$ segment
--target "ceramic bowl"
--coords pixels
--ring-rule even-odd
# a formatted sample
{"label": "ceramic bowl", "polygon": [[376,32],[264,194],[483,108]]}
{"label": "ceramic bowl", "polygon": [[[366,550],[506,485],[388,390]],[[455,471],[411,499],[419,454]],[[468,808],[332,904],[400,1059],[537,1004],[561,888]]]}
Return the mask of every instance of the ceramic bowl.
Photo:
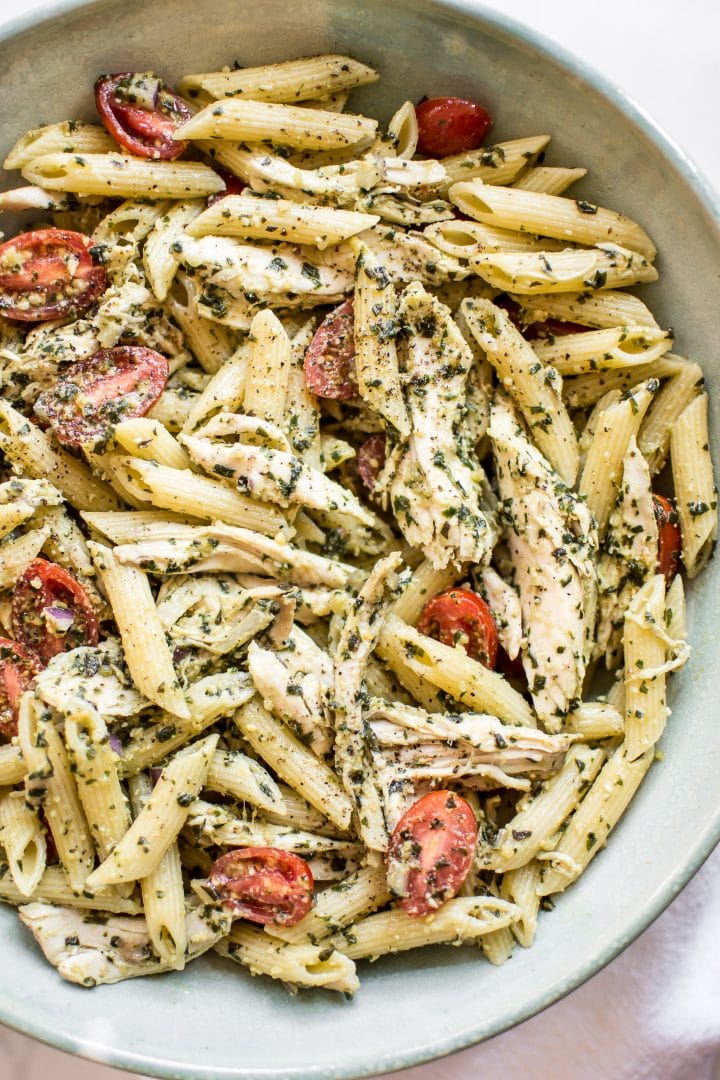
{"label": "ceramic bowl", "polygon": [[[517,1024],[582,983],[639,934],[687,882],[720,837],[720,735],[715,678],[720,658],[716,626],[720,560],[716,560],[690,590],[691,663],[671,681],[672,716],[662,743],[663,760],[655,764],[626,816],[588,872],[540,921],[536,945],[497,970],[481,960],[476,948],[432,948],[361,966],[362,988],[352,1003],[328,991],[289,996],[283,987],[208,957],[183,972],[87,990],[60,981],[9,908],[0,911],[0,1021],[65,1050],[153,1076],[194,1080],[236,1077],[275,1080],[361,1077],[415,1064],[462,1048]],[[103,0],[85,3],[66,0],[4,29],[0,47],[0,84],[3,102],[0,147],[6,149],[27,127],[90,114],[92,82],[101,71],[156,69],[171,82],[183,72],[210,70],[234,61],[249,65],[313,53],[346,51],[379,68],[383,81],[356,96],[356,106],[386,119],[403,100],[449,93],[478,97],[496,117],[495,139],[546,132],[554,135],[548,161],[591,169],[577,194],[625,211],[644,225],[658,243],[661,281],[646,293],[662,325],[676,328],[679,348],[703,362],[711,392],[720,386],[716,311],[720,252],[718,201],[686,159],[638,109],[578,62],[525,29],[463,0],[317,0],[304,4],[282,0]]]}

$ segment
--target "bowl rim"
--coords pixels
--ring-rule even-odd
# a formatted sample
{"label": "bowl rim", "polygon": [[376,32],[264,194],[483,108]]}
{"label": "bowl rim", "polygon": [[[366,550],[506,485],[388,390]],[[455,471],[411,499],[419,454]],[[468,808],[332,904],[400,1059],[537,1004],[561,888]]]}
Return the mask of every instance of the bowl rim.
{"label": "bowl rim", "polygon": [[[104,1065],[165,1080],[232,1080],[287,1080],[291,1077],[309,1080],[357,1080],[421,1065],[474,1046],[508,1031],[535,1016],[574,991],[608,965],[663,913],[704,864],[720,841],[720,803],[673,877],[665,881],[635,918],[612,941],[597,951],[579,968],[557,982],[549,993],[532,997],[489,1032],[480,1025],[418,1049],[410,1048],[395,1054],[391,1060],[370,1062],[361,1069],[303,1067],[302,1072],[279,1073],[272,1067],[252,1072],[182,1065],[168,1059],[152,1058],[119,1049],[80,1044],[69,1035],[48,1032],[41,1020],[24,1020],[9,1015],[0,1001],[0,1024],[54,1048]],[[674,138],[632,98],[584,60],[536,29],[498,10],[489,8],[480,0],[421,0],[422,5],[474,20],[539,52],[598,94],[627,117],[684,176],[685,181],[714,223],[720,241],[720,193]],[[105,0],[52,0],[35,4],[32,10],[0,24],[0,45],[42,24]]]}

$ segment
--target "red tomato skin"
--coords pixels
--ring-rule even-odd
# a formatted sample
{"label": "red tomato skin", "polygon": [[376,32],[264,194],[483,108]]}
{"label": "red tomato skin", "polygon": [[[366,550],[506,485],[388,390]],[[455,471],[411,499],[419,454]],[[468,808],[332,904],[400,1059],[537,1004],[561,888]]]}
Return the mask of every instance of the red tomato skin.
{"label": "red tomato skin", "polygon": [[304,366],[306,382],[309,389],[319,397],[337,400],[346,400],[357,395],[357,384],[355,375],[354,314],[352,299],[348,299],[326,317],[316,332],[305,354]]}
{"label": "red tomato skin", "polygon": [[474,150],[481,146],[492,124],[491,116],[483,106],[472,100],[455,97],[439,97],[426,100],[415,106],[418,125],[418,151],[428,157],[441,158]]}
{"label": "red tomato skin", "polygon": [[40,660],[34,653],[15,641],[5,638],[0,638],[0,732],[9,738],[17,734],[17,709],[21,695],[28,687],[35,675],[39,674],[43,666]]}
{"label": "red tomato skin", "polygon": [[224,198],[228,195],[238,195],[243,193],[247,185],[239,178],[226,170],[216,167],[216,171],[225,184],[225,190],[208,196],[207,205],[209,206],[213,205],[218,201]]}
{"label": "red tomato skin", "polygon": [[659,536],[657,570],[665,576],[666,584],[669,585],[679,569],[682,544],[678,515],[673,502],[664,496],[654,493],[653,498],[654,510]]}
{"label": "red tomato skin", "polygon": [[422,610],[417,627],[420,632],[435,638],[445,645],[455,646],[459,635],[467,636],[467,643],[460,641],[469,655],[493,671],[497,662],[498,640],[497,626],[491,610],[483,598],[469,589],[451,588],[437,595],[427,602]]}
{"label": "red tomato skin", "polygon": [[[99,626],[97,616],[87,593],[71,573],[53,562],[37,557],[27,567],[14,587],[11,600],[11,621],[14,635],[21,644],[35,654],[45,664],[56,655],[83,645],[96,646],[99,638]],[[78,625],[73,624],[63,636],[51,632],[44,612],[50,607],[59,607],[72,612]]]}
{"label": "red tomato skin", "polygon": [[[46,321],[79,315],[88,309],[108,288],[108,280],[104,268],[93,263],[90,238],[70,230],[50,228],[36,230],[16,236],[0,244],[0,315],[24,322]],[[13,252],[28,253],[21,266],[15,265],[15,269],[7,269],[4,265]],[[21,297],[45,292],[46,303],[23,304]],[[72,284],[72,290],[69,295],[62,296],[62,287]],[[53,289],[60,290],[60,295],[52,300],[49,295]],[[68,260],[76,264],[72,270],[68,267]]]}
{"label": "red tomato skin", "polygon": [[362,443],[357,452],[357,466],[363,484],[370,493],[374,489],[377,478],[385,463],[386,451],[386,435],[379,433],[370,436]]}
{"label": "red tomato skin", "polygon": [[59,442],[72,449],[104,449],[114,425],[122,420],[145,415],[160,397],[169,374],[168,360],[153,349],[128,345],[100,350],[86,360],[78,361],[69,368],[52,388],[40,394],[35,404],[36,415],[52,427]]}
{"label": "red tomato skin", "polygon": [[187,149],[187,142],[173,140],[172,131],[185,121],[190,119],[192,114],[189,108],[171,88],[164,86],[163,91],[172,102],[172,112],[158,108],[153,111],[124,103],[114,96],[119,83],[133,77],[133,71],[100,76],[95,85],[95,97],[96,107],[103,125],[114,140],[122,147],[133,155],[152,160],[175,160]]}
{"label": "red tomato skin", "polygon": [[474,813],[466,800],[450,790],[438,790],[425,795],[411,806],[397,824],[390,839],[387,854],[388,875],[391,880],[399,868],[401,878],[407,873],[407,881],[398,905],[410,917],[423,917],[438,909],[442,904],[456,895],[472,865],[477,843],[478,827]]}
{"label": "red tomato skin", "polygon": [[210,887],[220,897],[222,904],[235,915],[261,925],[293,926],[309,912],[312,906],[314,882],[310,867],[302,858],[290,852],[267,847],[248,847],[227,852],[215,860],[209,878]]}

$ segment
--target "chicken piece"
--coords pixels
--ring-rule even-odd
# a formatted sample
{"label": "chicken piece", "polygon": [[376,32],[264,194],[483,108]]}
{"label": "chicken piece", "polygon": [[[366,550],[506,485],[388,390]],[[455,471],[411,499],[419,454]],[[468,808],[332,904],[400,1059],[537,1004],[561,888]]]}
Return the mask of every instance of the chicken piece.
{"label": "chicken piece", "polygon": [[469,762],[494,764],[510,775],[521,774],[543,776],[553,772],[562,766],[566,752],[576,737],[568,734],[547,734],[537,729],[511,726],[488,714],[467,712],[459,714],[429,713],[418,707],[372,700],[366,714],[366,719],[380,745],[392,747],[417,746],[438,743],[457,751],[460,756],[467,754]]}
{"label": "chicken piece", "polygon": [[280,601],[272,599],[255,599],[229,575],[199,575],[172,579],[162,585],[157,598],[158,613],[165,629],[175,646],[186,646],[203,648],[215,655],[222,655],[235,650],[266,628],[274,621],[280,609]]}
{"label": "chicken piece", "polygon": [[610,516],[608,533],[605,542],[605,550],[598,567],[598,582],[599,594],[597,638],[594,655],[599,658],[604,655],[607,668],[612,671],[622,662],[622,643],[625,612],[636,592],[656,570],[658,555],[658,528],[655,516],[650,471],[647,463],[632,436],[623,464],[623,478],[616,506]]}
{"label": "chicken piece", "polygon": [[501,506],[514,572],[514,579],[520,598],[524,635],[523,664],[536,712],[549,731],[560,731],[565,715],[580,696],[593,640],[597,589],[593,555],[597,548],[597,532],[592,514],[578,496],[570,490],[526,436],[508,402],[501,397],[492,406],[489,432],[494,451]]}
{"label": "chicken piece", "polygon": [[[339,511],[368,526],[373,525],[374,517],[348,489],[336,483],[292,453],[289,443],[281,429],[270,423],[232,413],[220,413],[192,435],[182,435],[179,439],[195,463],[201,465],[207,472],[234,480],[242,494],[283,507],[299,505],[314,509]],[[255,445],[261,437],[266,445]],[[228,437],[234,437],[231,443],[227,442]]]}
{"label": "chicken piece", "polygon": [[120,642],[113,638],[108,638],[95,647],[80,647],[54,656],[36,678],[36,694],[44,704],[63,712],[67,699],[78,697],[88,702],[104,717],[127,717],[136,716],[154,704],[136,689],[129,673]]}
{"label": "chicken piece", "polygon": [[380,853],[386,849],[388,839],[381,793],[374,769],[367,727],[363,718],[364,680],[365,667],[374,649],[390,603],[397,598],[399,586],[397,571],[402,562],[401,554],[394,552],[377,563],[362,588],[342,627],[334,661],[335,755],[337,771],[348,794],[355,801],[360,834],[367,847]]}
{"label": "chicken piece", "polygon": [[321,758],[326,757],[332,748],[332,738],[329,702],[333,686],[333,668],[331,658],[298,628],[293,628],[284,649],[273,652],[252,642],[248,651],[248,668],[254,684],[264,701],[265,707],[286,721],[298,737]]}
{"label": "chicken piece", "polygon": [[485,513],[480,504],[484,475],[479,463],[460,453],[456,431],[464,409],[466,379],[474,358],[447,309],[416,283],[406,288],[400,310],[408,331],[405,385],[412,430],[409,439],[399,442],[389,455],[375,489],[391,507],[403,535],[410,544],[421,549],[436,568],[467,562],[482,564],[487,563],[497,535],[491,515]]}
{"label": "chicken piece", "polygon": [[330,588],[343,588],[359,581],[363,576],[355,567],[282,543],[246,529],[223,525],[211,526],[194,526],[172,523],[167,529],[157,524],[138,531],[138,541],[117,546],[114,550],[116,558],[123,564],[137,566],[150,572],[166,574],[202,573],[210,571],[272,576],[288,580],[302,586],[326,586]]}
{"label": "chicken piece", "polygon": [[356,841],[321,834],[283,824],[276,825],[255,814],[245,817],[232,812],[230,808],[196,799],[187,818],[186,830],[196,843],[201,846],[241,847],[248,846],[272,847],[301,854],[333,853],[343,856],[362,858],[362,847]]}
{"label": "chicken piece", "polygon": [[499,640],[511,661],[518,656],[522,642],[522,616],[520,599],[516,590],[491,567],[484,567],[475,575],[480,592],[487,602],[492,611],[497,626]]}
{"label": "chicken piece", "polygon": [[[130,978],[170,971],[171,967],[154,953],[144,917],[104,916],[71,908],[32,902],[19,908],[20,919],[33,935],[47,959],[65,979],[85,987],[114,983]],[[190,907],[186,917],[187,944],[186,961],[191,961],[209,950],[231,930],[232,916],[219,908],[202,905]]]}

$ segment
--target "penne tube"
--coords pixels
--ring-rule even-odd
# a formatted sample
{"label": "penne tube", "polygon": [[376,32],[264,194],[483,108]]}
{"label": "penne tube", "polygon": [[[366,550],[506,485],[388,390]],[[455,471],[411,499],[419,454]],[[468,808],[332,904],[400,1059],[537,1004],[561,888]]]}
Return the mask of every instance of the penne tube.
{"label": "penne tube", "polygon": [[181,515],[207,520],[218,520],[273,536],[283,529],[286,520],[275,508],[261,505],[235,491],[222,481],[213,480],[186,470],[180,470],[136,457],[118,458],[118,472],[128,479],[143,500],[161,509],[169,510]]}
{"label": "penne tube", "polygon": [[468,328],[497,372],[502,385],[513,398],[525,418],[532,436],[538,447],[566,484],[573,486],[579,465],[579,454],[575,430],[561,397],[558,381],[554,379],[552,369],[544,366],[539,356],[514,326],[504,311],[489,301],[466,299],[460,306]]}
{"label": "penne tube", "polygon": [[164,767],[152,793],[127,832],[103,863],[90,875],[85,884],[86,889],[93,891],[101,886],[118,884],[144,878],[157,869],[185,823],[192,804],[196,799],[205,781],[210,761],[217,745],[218,735],[211,735],[184,748]]}
{"label": "penne tube", "polygon": [[576,375],[591,371],[638,366],[651,363],[667,353],[672,344],[672,338],[665,332],[644,327],[623,326],[614,328],[561,335],[548,341],[534,342],[533,350],[543,364],[554,367],[561,375]]}
{"label": "penne tube", "polygon": [[[349,114],[338,114],[321,110],[309,110],[286,104],[276,104],[245,99],[227,98],[220,103],[208,105],[175,130],[173,137],[179,140],[209,140],[219,139],[252,143],[265,142],[300,149],[329,150],[350,147],[373,139],[377,126],[377,120]],[[36,162],[35,171],[38,175],[26,175],[26,179],[43,185],[42,172],[38,173]],[[176,196],[187,197],[190,192]]]}
{"label": "penne tube", "polygon": [[190,713],[173,665],[172,658],[146,574],[137,568],[121,565],[109,547],[91,541],[88,546],[120,632],[126,661],[136,687],[152,701],[179,718],[188,718]]}
{"label": "penne tube", "polygon": [[104,153],[116,149],[116,144],[103,127],[75,121],[65,121],[60,123],[46,125],[30,130],[16,142],[6,157],[3,168],[10,170],[22,168],[37,157],[62,151],[75,154],[92,153]]}
{"label": "penne tube", "polygon": [[97,511],[119,510],[122,505],[110,487],[94,476],[89,468],[81,461],[55,446],[49,435],[15,409],[6,401],[0,401],[0,449],[13,465],[17,466],[32,478],[49,480],[63,495],[68,502],[78,510]]}
{"label": "penne tube", "polygon": [[311,911],[295,925],[288,927],[270,924],[266,928],[266,933],[287,942],[300,942],[307,941],[316,944],[354,922],[359,918],[366,916],[387,904],[392,899],[387,886],[385,866],[368,865],[319,893]]}
{"label": "penne tube", "polygon": [[[150,939],[156,954],[174,970],[184,970],[187,944],[186,913],[182,867],[177,843],[173,843],[168,849],[156,869],[140,881],[144,914]],[[135,817],[139,816],[152,795],[153,786],[149,776],[141,773],[133,777],[128,784]]]}
{"label": "penne tube", "polygon": [[403,394],[394,334],[399,316],[398,303],[393,285],[381,262],[365,245],[358,244],[354,296],[354,330],[356,375],[360,394],[370,407],[403,436],[408,437],[411,429],[409,417]]}
{"label": "penne tube", "polygon": [[568,715],[565,724],[567,730],[578,735],[581,739],[590,741],[622,737],[624,730],[624,716],[610,702],[596,701],[580,702]]}
{"label": "penne tube", "polygon": [[349,57],[329,54],[236,70],[184,76],[178,84],[179,91],[191,97],[199,90],[218,100],[240,95],[244,99],[285,103],[318,99],[377,81],[378,75],[373,69]]}
{"label": "penne tube", "polygon": [[261,931],[244,925],[235,925],[227,937],[223,938],[215,947],[215,951],[221,956],[231,959],[247,967],[253,975],[267,975],[291,986],[335,990],[350,996],[360,987],[353,961],[339,951],[328,947],[317,947],[311,944],[288,944],[275,941]]}
{"label": "penne tube", "polygon": [[277,425],[281,424],[284,416],[291,359],[291,346],[287,333],[278,319],[270,310],[266,309],[254,316],[251,326],[243,398],[243,410],[247,415],[255,416]]}
{"label": "penne tube", "polygon": [[550,141],[550,135],[538,135],[514,140],[443,158],[443,163],[447,176],[443,188],[446,192],[449,187],[458,182],[478,179],[487,184],[507,184],[512,182],[525,170],[530,166],[545,149]]}
{"label": "penne tube", "polygon": [[24,896],[14,883],[9,873],[1,873],[8,866],[0,861],[0,901],[16,905],[26,904],[28,900],[66,906],[89,911],[137,915],[141,914],[142,910],[139,901],[121,895],[117,890],[109,888],[94,894],[72,889],[65,872],[61,866],[47,866],[31,897]]}
{"label": "penne tube", "polygon": [[0,589],[11,589],[31,562],[37,557],[51,534],[48,525],[41,528],[31,530],[14,538],[8,537],[0,543]]}
{"label": "penne tube", "polygon": [[4,851],[12,881],[23,897],[27,898],[33,895],[45,870],[46,860],[46,846],[45,833],[37,811],[28,806],[23,791],[12,791],[0,796],[0,845]]}
{"label": "penne tube", "polygon": [[708,395],[703,393],[696,396],[679,416],[672,429],[671,440],[671,459],[677,511],[682,535],[682,560],[689,577],[694,577],[703,567],[712,554],[717,534],[717,491],[714,481],[709,445],[708,418]]}
{"label": "penne tube", "polygon": [[111,747],[105,720],[93,706],[79,698],[69,698],[62,704],[65,715],[65,744],[81,802],[99,858],[103,861],[130,827],[130,814],[126,798],[121,786],[117,766],[117,755]]}
{"label": "penne tube", "polygon": [[300,204],[282,199],[265,199],[250,195],[230,195],[207,209],[192,221],[187,228],[188,235],[199,237],[210,235],[238,237],[244,239],[271,240],[314,246],[321,250],[339,243],[377,224],[380,219],[377,215],[333,208]]}
{"label": "penne tube", "polygon": [[248,802],[262,810],[282,815],[286,812],[286,805],[279,787],[265,768],[253,759],[237,751],[217,750],[212,758],[205,783],[206,789],[227,795],[241,802]]}
{"label": "penne tube", "polygon": [[582,168],[572,168],[537,166],[529,169],[517,180],[513,183],[513,187],[527,191],[544,193],[550,195],[561,195],[572,185],[587,175],[587,170]]}
{"label": "penne tube", "polygon": [[275,773],[278,777],[297,791],[315,808],[344,833],[349,829],[352,817],[353,805],[333,770],[320,760],[299,741],[281,721],[277,720],[257,701],[251,701],[234,714],[234,720],[241,733],[253,749]]}
{"label": "penne tube", "polygon": [[205,372],[211,375],[215,373],[225,361],[232,356],[237,346],[237,337],[232,330],[211,320],[208,316],[209,312],[201,305],[205,295],[190,276],[182,271],[178,271],[174,277],[165,304],[170,314],[182,331],[187,345]]}
{"label": "penne tube", "polygon": [[194,466],[180,445],[160,422],[146,417],[137,417],[120,422],[115,428],[113,434],[114,439],[127,453],[148,461],[153,461],[172,469],[185,470],[195,470]]}
{"label": "penne tube", "polygon": [[645,231],[636,223],[615,211],[600,207],[583,200],[574,200],[516,187],[510,188],[487,185],[478,180],[454,184],[449,191],[450,200],[465,214],[483,223],[513,230],[526,231],[572,243],[587,245],[612,244],[639,254],[650,262],[657,255],[655,246]]}
{"label": "penne tube", "polygon": [[166,299],[179,265],[173,253],[174,244],[180,240],[186,229],[201,212],[205,206],[201,200],[186,200],[172,205],[154,224],[143,245],[143,264],[148,281],[157,299],[162,301]]}
{"label": "penne tube", "polygon": [[515,905],[491,896],[473,896],[450,899],[434,913],[422,918],[411,917],[396,909],[372,915],[352,925],[329,939],[327,943],[353,959],[375,959],[379,956],[432,944],[457,944],[473,940],[509,925],[516,919],[519,913]]}
{"label": "penne tube", "polygon": [[91,836],[80,801],[65,747],[49,713],[28,693],[21,698],[18,721],[18,734],[26,769],[25,790],[28,806],[42,807],[60,860],[71,888],[77,891],[82,890],[95,861],[95,853]]}
{"label": "penne tube", "polygon": [[578,806],[583,795],[598,773],[605,758],[604,751],[579,744],[570,748],[561,769],[542,783],[539,789],[521,801],[519,810],[500,831],[493,845],[481,839],[478,848],[475,862],[479,870],[491,869],[500,874],[527,865],[547,846],[570,813]]}
{"label": "penne tube", "polygon": [[543,896],[562,891],[576,880],[595,856],[605,845],[609,835],[630,803],[652,762],[654,754],[651,749],[631,763],[627,758],[624,745],[620,744],[597,776],[578,809],[573,815],[553,851],[546,854],[551,868],[543,871],[538,892]]}
{"label": "penne tube", "polygon": [[520,945],[525,948],[531,947],[534,942],[540,905],[540,897],[537,892],[540,883],[541,864],[536,860],[528,863],[524,866],[510,871],[504,875],[500,887],[500,897],[518,906],[520,914],[516,921],[511,925],[510,929]]}
{"label": "penne tube", "polygon": [[387,617],[378,642],[388,654],[398,653],[409,668],[436,687],[475,711],[489,713],[510,724],[518,726],[537,727],[535,720],[526,701],[502,676],[469,657],[463,649],[447,646],[419,632],[401,621],[392,611]]}
{"label": "penne tube", "polygon": [[538,252],[552,250],[562,250],[562,245],[530,233],[526,234],[479,223],[473,221],[456,219],[451,221],[444,221],[430,225],[423,231],[423,235],[433,244],[441,250],[459,259],[470,259],[485,252]]}
{"label": "penne tube", "polygon": [[634,595],[625,613],[623,637],[625,700],[625,755],[629,761],[633,761],[655,745],[663,731],[669,711],[666,705],[666,655],[668,638],[664,629],[665,611],[665,582],[662,574],[657,574],[646,582]]}
{"label": "penne tube", "polygon": [[704,384],[704,377],[701,367],[697,364],[667,353],[666,362],[676,364],[676,373],[670,373],[670,377],[656,395],[645,417],[638,436],[638,446],[648,462],[651,474],[659,473],[665,465],[670,448],[672,431],[682,413],[696,395],[701,392]]}
{"label": "penne tube", "polygon": [[27,771],[20,746],[14,744],[0,745],[0,787],[10,787],[23,782]]}
{"label": "penne tube", "polygon": [[615,503],[622,472],[622,465],[632,437],[636,437],[641,423],[658,385],[657,380],[648,380],[647,384],[641,384],[626,394],[617,402],[611,402],[599,417],[595,436],[588,451],[578,488],[597,520],[599,538],[604,536],[612,509]]}
{"label": "penne tube", "polygon": [[526,324],[551,318],[573,322],[599,329],[630,325],[659,329],[657,322],[647,306],[638,298],[626,292],[607,289],[590,295],[585,291],[578,293],[559,293],[555,295],[548,294],[537,300],[527,296],[516,296],[512,298],[519,304]]}
{"label": "penne tube", "polygon": [[202,163],[189,161],[153,161],[116,153],[90,153],[81,155],[59,152],[36,158],[22,168],[25,179],[44,188],[87,195],[102,195],[111,197],[185,200],[214,194],[224,189],[224,182],[217,173]]}
{"label": "penne tube", "polygon": [[525,295],[602,289],[656,281],[659,275],[647,259],[637,253],[605,242],[592,249],[577,249],[558,252],[526,253],[484,253],[471,258],[470,264],[473,271],[489,284],[504,291]]}
{"label": "penne tube", "polygon": [[248,362],[248,346],[243,342],[231,356],[222,362],[203,390],[194,400],[182,424],[182,433],[190,433],[204,421],[220,410],[232,412],[240,411],[244,395]]}

